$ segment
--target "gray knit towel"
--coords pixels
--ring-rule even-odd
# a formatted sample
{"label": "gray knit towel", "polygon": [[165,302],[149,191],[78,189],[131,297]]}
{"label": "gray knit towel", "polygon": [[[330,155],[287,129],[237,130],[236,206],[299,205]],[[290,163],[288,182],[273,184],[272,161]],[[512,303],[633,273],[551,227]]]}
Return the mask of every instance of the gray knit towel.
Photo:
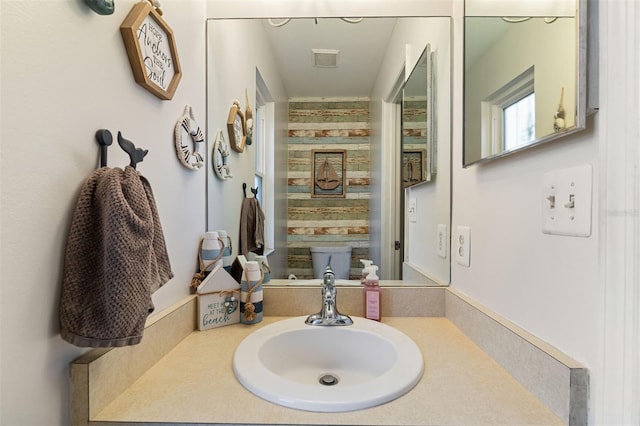
{"label": "gray knit towel", "polygon": [[132,167],[128,166],[124,169],[103,167],[94,171],[82,188],[75,210],[67,241],[60,306],[61,337],[74,345],[84,347],[114,347],[137,344],[141,341],[147,316],[154,310],[151,294],[173,277],[169,259],[156,205],[149,182]]}
{"label": "gray knit towel", "polygon": [[264,224],[265,216],[256,198],[244,198],[241,207],[240,232],[240,241],[239,254],[246,255],[250,252],[258,252],[264,248]]}

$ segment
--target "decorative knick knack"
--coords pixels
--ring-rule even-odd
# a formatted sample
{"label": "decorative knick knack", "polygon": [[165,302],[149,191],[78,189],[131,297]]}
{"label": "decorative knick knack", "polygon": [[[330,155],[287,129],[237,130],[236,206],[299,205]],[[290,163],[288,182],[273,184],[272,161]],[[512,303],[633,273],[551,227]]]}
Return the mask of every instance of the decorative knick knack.
{"label": "decorative knick knack", "polygon": [[263,317],[263,291],[262,284],[264,276],[257,261],[247,261],[242,275],[240,301],[240,322],[246,324],[253,324],[262,321]]}
{"label": "decorative knick knack", "polygon": [[268,263],[267,257],[263,255],[259,255],[255,257],[256,262],[258,262],[263,274],[263,284],[267,284],[270,280],[270,276],[271,270]]}
{"label": "decorative knick knack", "polygon": [[222,260],[224,245],[217,232],[213,231],[211,232],[206,232],[203,239],[201,239],[198,251],[198,261],[199,271],[195,273],[190,284],[191,293],[194,293],[209,273],[217,266],[222,267]]}
{"label": "decorative knick knack", "polygon": [[561,94],[560,99],[557,111],[554,115],[554,132],[560,132],[566,128],[565,115],[565,111],[563,105],[564,88],[561,88]]}
{"label": "decorative knick knack", "polygon": [[226,230],[217,230],[219,237],[224,243],[224,247],[222,261],[223,268],[229,273],[231,273],[231,266],[233,262],[233,258],[232,256],[233,252],[231,239],[228,234]]}
{"label": "decorative knick knack", "polygon": [[205,233],[201,251],[202,259],[206,266],[206,271],[209,272],[217,265],[223,266],[222,258],[224,254],[224,250],[225,246],[224,241],[220,238],[219,233],[215,231]]}
{"label": "decorative knick knack", "polygon": [[245,91],[246,108],[245,112],[246,134],[246,145],[252,145],[253,127],[254,123],[252,110],[249,101],[248,92],[246,88]]}

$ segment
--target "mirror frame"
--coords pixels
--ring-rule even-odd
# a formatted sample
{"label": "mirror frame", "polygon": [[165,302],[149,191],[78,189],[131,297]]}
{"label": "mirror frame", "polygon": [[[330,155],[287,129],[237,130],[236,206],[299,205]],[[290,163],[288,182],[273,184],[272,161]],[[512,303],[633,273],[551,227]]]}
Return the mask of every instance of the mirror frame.
{"label": "mirror frame", "polygon": [[[475,160],[467,162],[465,156],[465,149],[467,132],[465,126],[466,120],[464,116],[467,85],[465,68],[466,56],[466,45],[464,46],[463,61],[463,137],[462,166],[466,168],[472,165],[481,164],[527,150],[565,137],[586,129],[587,105],[587,71],[588,67],[587,56],[587,40],[588,36],[587,27],[588,17],[587,0],[575,0],[576,10],[576,29],[577,33],[576,44],[576,106],[575,125],[567,130],[550,134],[536,139],[532,143]],[[463,18],[463,22],[468,17],[499,17],[504,15],[489,15],[479,12],[467,15],[467,0],[465,0]],[[466,21],[463,25],[463,37],[466,41]],[[542,17],[533,13],[530,17]],[[517,14],[509,14],[510,17],[517,17]]]}
{"label": "mirror frame", "polygon": [[[427,44],[405,82],[402,89],[401,139],[402,153],[401,177],[403,190],[404,189],[434,181],[437,170],[437,137],[434,107],[437,100],[435,77],[433,70],[433,64],[435,53],[430,48],[430,44]],[[411,130],[405,126],[405,121],[406,102],[421,102],[407,98],[416,95],[407,93],[407,89],[417,79],[424,79],[425,86],[424,101],[424,120],[409,120],[414,123],[424,124],[424,135],[408,135],[406,130]],[[420,172],[420,180],[414,183],[405,183],[405,158],[408,167],[410,163],[410,153],[419,154]],[[419,143],[411,142],[412,138],[425,139]],[[420,118],[423,114],[417,114]],[[424,149],[424,156],[421,154]]]}

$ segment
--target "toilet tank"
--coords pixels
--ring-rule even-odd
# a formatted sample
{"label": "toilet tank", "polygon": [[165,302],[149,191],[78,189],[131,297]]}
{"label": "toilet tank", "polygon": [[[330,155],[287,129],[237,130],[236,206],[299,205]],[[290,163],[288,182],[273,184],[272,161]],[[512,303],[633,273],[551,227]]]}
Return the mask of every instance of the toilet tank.
{"label": "toilet tank", "polygon": [[326,246],[310,247],[314,274],[314,278],[322,278],[329,260],[331,256],[331,267],[335,275],[335,279],[349,279],[352,247],[348,246],[330,247]]}

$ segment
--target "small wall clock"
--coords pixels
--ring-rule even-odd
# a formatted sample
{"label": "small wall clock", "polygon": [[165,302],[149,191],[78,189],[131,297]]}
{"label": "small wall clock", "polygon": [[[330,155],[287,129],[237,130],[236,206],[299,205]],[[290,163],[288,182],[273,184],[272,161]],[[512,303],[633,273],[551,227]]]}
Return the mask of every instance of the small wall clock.
{"label": "small wall clock", "polygon": [[173,33],[170,27],[161,17],[161,12],[148,1],[142,1],[133,7],[121,25],[120,29],[134,77],[136,82],[159,98],[165,100],[172,99],[182,75]]}
{"label": "small wall clock", "polygon": [[245,119],[238,100],[234,100],[233,105],[230,110],[227,121],[227,127],[230,145],[233,150],[242,153],[246,142],[246,126]]}

